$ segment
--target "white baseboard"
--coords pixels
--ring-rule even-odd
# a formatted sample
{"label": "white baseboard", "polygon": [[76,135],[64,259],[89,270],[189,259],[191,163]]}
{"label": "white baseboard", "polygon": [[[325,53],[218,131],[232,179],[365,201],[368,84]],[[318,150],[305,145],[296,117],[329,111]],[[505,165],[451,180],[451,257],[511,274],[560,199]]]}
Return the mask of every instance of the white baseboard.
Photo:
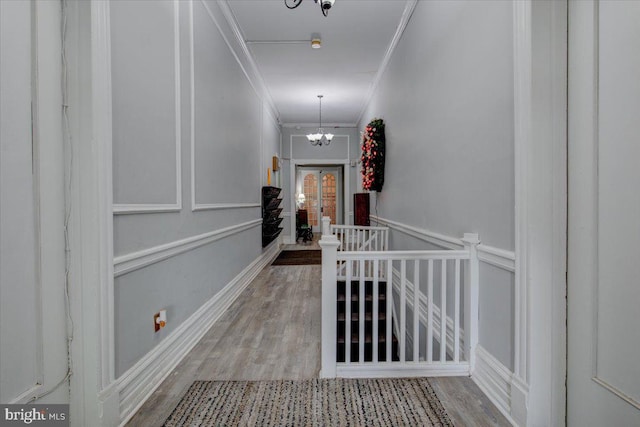
{"label": "white baseboard", "polygon": [[115,381],[120,398],[120,425],[124,425],[128,421],[179,363],[192,349],[264,267],[268,265],[280,253],[280,240],[278,239],[266,248],[261,255],[257,258],[207,302],[177,328],[157,346]]}
{"label": "white baseboard", "polygon": [[526,412],[527,386],[523,383],[506,367],[486,350],[482,346],[478,345],[476,351],[476,361],[475,370],[472,376],[472,380],[476,383],[483,392],[508,420],[515,426],[524,426],[526,423]]}

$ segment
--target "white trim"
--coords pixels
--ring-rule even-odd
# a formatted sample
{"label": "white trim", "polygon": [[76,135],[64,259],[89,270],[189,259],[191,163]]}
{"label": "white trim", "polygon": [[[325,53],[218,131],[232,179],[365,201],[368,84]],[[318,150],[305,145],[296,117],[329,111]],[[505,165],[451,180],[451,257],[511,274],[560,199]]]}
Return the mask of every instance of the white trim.
{"label": "white trim", "polygon": [[469,376],[469,364],[462,362],[456,363],[452,362],[440,363],[433,363],[425,365],[426,362],[420,362],[413,366],[411,361],[403,365],[397,362],[384,362],[374,363],[366,362],[364,363],[337,363],[336,372],[336,376],[340,378],[396,378],[419,377]]}
{"label": "white trim", "polygon": [[180,212],[182,208],[180,204],[113,204],[113,214],[116,215],[138,214],[153,213],[159,213]]}
{"label": "white trim", "polygon": [[477,246],[479,260],[497,267],[515,273],[515,252],[501,249],[486,245],[480,244]]}
{"label": "white trim", "polygon": [[524,380],[527,381],[528,317],[528,227],[528,199],[530,164],[527,150],[532,146],[531,141],[532,75],[532,6],[531,1],[521,1],[513,3],[514,47],[514,117],[515,133],[514,137],[515,187],[515,309],[514,372]]}
{"label": "white trim", "polygon": [[[261,207],[260,201],[252,202],[230,203],[205,203],[199,204],[196,200],[196,141],[195,98],[196,94],[195,83],[195,40],[194,17],[194,9],[193,5],[195,0],[190,0],[189,5],[189,44],[190,66],[190,103],[191,113],[190,126],[191,130],[190,145],[190,179],[191,201],[191,212],[225,209],[246,208]],[[260,101],[261,105],[261,121],[264,115],[263,112],[265,98],[269,101],[268,95],[261,94],[239,57],[220,25],[214,14],[207,3],[201,1],[202,5],[228,47]],[[224,12],[228,7],[225,2],[219,2],[218,4],[226,18],[228,12]],[[262,185],[262,177],[260,168],[257,169],[258,186]],[[262,140],[260,143],[260,151],[262,151]],[[262,137],[262,125],[260,131],[261,139]]]}
{"label": "white trim", "polygon": [[[323,128],[328,129],[333,128],[337,129],[348,128],[358,128],[357,123],[345,123],[332,122],[328,123],[323,123]],[[292,123],[286,122],[288,123],[282,123],[282,128],[293,128],[297,129],[302,128],[317,128],[319,123],[318,122],[310,123]]]}
{"label": "white trim", "polygon": [[[96,68],[92,72],[92,105],[93,135],[96,140],[98,153],[95,154],[95,161],[100,170],[96,173],[98,219],[97,223],[98,233],[98,254],[101,258],[99,265],[99,316],[98,320],[100,357],[98,364],[101,374],[99,390],[107,387],[115,379],[115,302],[113,272],[113,218],[111,213],[113,209],[113,177],[112,98],[110,8],[109,4],[96,4],[92,11],[92,28],[95,32],[95,39],[91,46],[92,66]],[[85,282],[82,288],[86,290],[95,286],[95,283],[89,285]],[[93,382],[91,378],[85,378],[88,382]],[[97,227],[95,222],[90,227]]]}
{"label": "white trim", "polygon": [[74,329],[71,348],[74,370],[70,380],[70,417],[78,425],[110,425],[118,418],[117,399],[103,393],[113,381],[115,372],[113,258],[112,105],[110,45],[110,4],[106,2],[63,2],[69,30],[65,45],[69,60],[68,99],[70,125],[65,137],[65,205],[69,215],[69,235],[67,255],[70,264],[69,303]]}
{"label": "white trim", "polygon": [[377,215],[370,215],[370,218],[377,222],[385,225],[392,229],[396,230],[442,248],[455,250],[463,248],[463,244],[461,239],[448,236],[432,232],[426,229],[422,229],[398,222],[376,216]]}
{"label": "white trim", "polygon": [[248,230],[261,224],[263,219],[256,219],[254,220],[198,235],[176,241],[120,256],[114,258],[114,277],[117,277],[192,250],[238,233]]}
{"label": "white trim", "polygon": [[[182,121],[181,114],[181,77],[180,70],[181,62],[180,58],[181,54],[180,43],[180,27],[179,0],[174,0],[174,86],[175,128],[175,151],[176,173],[176,202],[167,204],[159,203],[113,203],[113,215],[130,214],[139,214],[169,212],[180,212],[182,209],[182,166],[181,151],[182,144],[181,133],[182,135],[181,126]],[[104,72],[108,74],[109,81],[111,82],[111,67]]]}
{"label": "white trim", "polygon": [[218,203],[214,204],[199,204],[192,208],[192,211],[197,211],[214,210],[225,209],[248,208],[261,207],[261,203]]}
{"label": "white trim", "polygon": [[377,72],[371,84],[367,93],[364,98],[361,110],[357,122],[359,123],[362,119],[367,107],[370,103],[371,99],[377,88],[390,62],[393,53],[402,36],[419,0],[408,0],[394,35],[381,62]]}
{"label": "white trim", "polygon": [[[370,215],[371,219],[390,228],[424,241],[428,243],[442,248],[455,250],[462,249],[464,246],[461,239],[437,233],[380,217],[374,215]],[[477,248],[479,260],[497,267],[511,272],[515,272],[515,252],[483,244],[479,244]]]}
{"label": "white trim", "polygon": [[[39,395],[43,391],[44,387],[42,384],[37,384],[32,387],[28,389],[21,394],[6,403],[10,404],[32,404],[33,397]],[[40,403],[39,401],[34,403]]]}
{"label": "white trim", "polygon": [[163,381],[225,312],[243,291],[255,278],[280,252],[279,241],[275,241],[257,258],[208,301],[195,312],[152,350],[116,380],[117,389],[120,395],[120,425],[124,426]]}
{"label": "white trim", "polygon": [[[279,112],[262,77],[256,62],[251,53],[245,41],[240,28],[233,12],[229,5],[227,0],[217,2],[227,23],[232,31],[236,41],[240,47],[241,51],[241,55],[247,62],[249,67],[253,73],[254,78],[252,79],[240,60],[239,55],[229,42],[225,36],[225,40],[245,73],[245,74],[257,93],[261,93],[263,100],[267,102],[271,114],[278,124]],[[260,89],[259,91],[256,86]]]}
{"label": "white trim", "polygon": [[479,344],[476,348],[476,368],[471,378],[489,399],[507,419],[510,422],[515,426],[526,425],[526,419],[520,419],[518,423],[512,416],[513,410],[512,408],[513,402],[512,394],[518,388],[514,383],[515,378],[512,372],[480,345]]}

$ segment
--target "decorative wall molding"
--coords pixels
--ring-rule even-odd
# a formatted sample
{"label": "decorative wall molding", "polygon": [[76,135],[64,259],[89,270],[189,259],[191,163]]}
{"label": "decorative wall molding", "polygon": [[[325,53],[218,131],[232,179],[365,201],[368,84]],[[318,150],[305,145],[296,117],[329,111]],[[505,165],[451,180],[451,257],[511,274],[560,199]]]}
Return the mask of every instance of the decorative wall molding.
{"label": "decorative wall molding", "polygon": [[[176,203],[113,203],[113,215],[176,212],[182,211],[182,170],[181,147],[182,147],[181,128],[182,119],[181,114],[181,76],[180,72],[181,64],[180,31],[180,0],[174,0],[174,93],[175,123],[175,151],[176,173]],[[111,80],[111,67],[109,63],[108,76],[110,82]]]}
{"label": "decorative wall molding", "polygon": [[[241,203],[210,203],[198,204],[196,201],[196,176],[195,157],[196,142],[195,131],[196,127],[195,116],[195,38],[193,2],[199,0],[190,0],[189,5],[189,44],[190,78],[190,106],[191,110],[190,127],[191,131],[190,146],[190,170],[191,208],[192,212],[211,210],[245,208],[261,207],[259,200],[255,202]],[[259,88],[246,69],[232,44],[229,40],[212,10],[206,2],[200,1],[207,12],[207,14],[216,27],[256,94],[261,103],[261,116],[263,116],[262,111],[264,107],[264,94],[260,92]],[[224,10],[229,8],[226,2],[218,2],[218,5],[224,14]],[[259,168],[257,171],[258,182],[258,186],[261,186],[261,172]],[[260,132],[262,136],[262,126]]]}
{"label": "decorative wall molding", "polygon": [[[225,40],[229,46],[248,79],[256,91],[269,107],[269,112],[278,124],[279,112],[273,101],[251,52],[244,39],[236,18],[228,4],[227,0],[217,2],[229,27],[233,34],[237,47],[234,47],[225,36]],[[244,65],[242,59],[246,61],[247,65]]]}
{"label": "decorative wall molding", "polygon": [[114,258],[114,277],[120,276],[200,247],[241,232],[248,230],[261,224],[263,219],[257,219],[250,221],[183,239],[135,252],[120,256]]}
{"label": "decorative wall molding", "polygon": [[[439,247],[447,249],[459,250],[464,247],[461,239],[437,233],[380,217],[374,215],[370,215],[371,219],[375,221],[379,224],[387,226],[392,229],[399,231],[405,234]],[[478,256],[481,261],[511,272],[515,272],[515,252],[481,244],[477,246]]]}
{"label": "decorative wall molding", "polygon": [[116,385],[120,398],[120,415],[121,425],[125,424],[135,413],[163,381],[215,323],[265,266],[269,265],[276,257],[280,251],[279,240],[276,240],[257,258],[233,279],[220,291],[195,312],[152,350],[116,380]]}
{"label": "decorative wall molding", "polygon": [[419,0],[408,0],[395,33],[389,45],[372,83],[367,93],[364,98],[363,104],[357,122],[359,123],[362,119],[367,107],[370,103],[371,99],[377,88],[388,66],[394,51],[401,38],[412,15]]}
{"label": "decorative wall molding", "polygon": [[261,207],[261,203],[218,203],[214,204],[198,204],[192,207],[192,211],[199,211],[212,210],[227,209],[250,208]]}
{"label": "decorative wall molding", "polygon": [[377,215],[370,215],[371,219],[382,225],[387,226],[390,228],[440,247],[446,249],[458,250],[464,247],[461,239],[440,234],[432,232],[426,229],[422,229],[398,222],[376,216]]}
{"label": "decorative wall molding", "polygon": [[[513,373],[479,344],[476,348],[476,367],[472,379],[494,404],[507,419],[515,426],[522,426],[526,425],[526,407],[524,417],[515,418],[513,415],[518,412],[517,404],[521,401],[526,401],[526,396],[527,390],[522,388]],[[524,396],[515,397],[515,394],[521,394],[525,392]]]}
{"label": "decorative wall molding", "polygon": [[527,367],[528,337],[527,333],[528,311],[528,264],[528,231],[529,227],[528,216],[530,208],[528,204],[529,196],[528,190],[533,187],[529,184],[530,174],[529,155],[528,151],[532,146],[531,140],[532,128],[532,64],[533,58],[532,35],[532,5],[530,1],[514,2],[513,12],[514,32],[513,50],[514,54],[514,154],[515,180],[515,250],[517,257],[515,264],[515,334],[514,347],[515,359],[514,372],[524,380],[528,378]]}

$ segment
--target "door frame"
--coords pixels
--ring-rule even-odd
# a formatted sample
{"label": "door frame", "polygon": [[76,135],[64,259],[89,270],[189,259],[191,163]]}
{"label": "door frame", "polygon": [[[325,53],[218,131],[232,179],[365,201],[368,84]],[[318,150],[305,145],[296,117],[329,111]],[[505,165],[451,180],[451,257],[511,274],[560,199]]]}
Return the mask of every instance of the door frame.
{"label": "door frame", "polygon": [[342,202],[343,222],[347,224],[349,216],[349,204],[347,198],[350,194],[350,185],[347,173],[350,163],[350,159],[291,159],[290,164],[290,186],[290,204],[291,208],[290,219],[290,235],[293,243],[296,235],[295,212],[295,192],[297,175],[296,173],[298,168],[303,166],[318,167],[322,166],[327,167],[342,167],[343,186],[342,191],[343,198]]}
{"label": "door frame", "polygon": [[515,213],[514,342],[513,373],[510,390],[510,417],[519,425],[564,425],[566,394],[566,316],[567,184],[567,59],[567,1],[547,2],[525,0],[513,2],[514,63],[514,149]]}
{"label": "door frame", "polygon": [[339,224],[344,222],[343,215],[344,193],[343,195],[344,184],[340,185],[344,178],[344,168],[340,166],[330,165],[314,166],[303,165],[296,167],[296,186],[294,194],[298,194],[298,185],[303,186],[299,179],[302,175],[310,172],[317,173],[318,201],[318,206],[317,210],[318,218],[318,222],[313,231],[316,232],[320,232],[321,230],[322,223],[321,219],[323,215],[322,212],[323,205],[322,200],[322,183],[323,175],[327,173],[335,173],[337,181],[336,188],[336,223]]}

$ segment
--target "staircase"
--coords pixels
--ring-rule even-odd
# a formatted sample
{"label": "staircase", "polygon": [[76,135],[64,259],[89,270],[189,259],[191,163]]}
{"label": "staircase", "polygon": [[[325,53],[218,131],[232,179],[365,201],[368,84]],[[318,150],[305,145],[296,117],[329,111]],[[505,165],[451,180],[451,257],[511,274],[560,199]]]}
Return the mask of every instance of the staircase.
{"label": "staircase", "polygon": [[[345,362],[346,351],[345,346],[345,335],[349,329],[351,334],[350,347],[350,362],[363,362],[359,360],[360,303],[360,282],[356,280],[351,282],[351,294],[349,299],[346,295],[346,281],[337,281],[337,362]],[[364,281],[365,290],[364,319],[364,353],[364,362],[372,362],[374,348],[373,341],[377,339],[378,362],[386,362],[386,338],[387,316],[391,316],[391,313],[386,313],[387,285],[384,281],[379,282],[378,308],[379,307],[377,319],[373,319],[373,281]],[[398,361],[398,340],[392,330],[392,361]],[[347,300],[351,304],[350,317],[350,328],[346,326],[347,316]],[[378,337],[373,337],[373,325],[375,320],[378,324]]]}

